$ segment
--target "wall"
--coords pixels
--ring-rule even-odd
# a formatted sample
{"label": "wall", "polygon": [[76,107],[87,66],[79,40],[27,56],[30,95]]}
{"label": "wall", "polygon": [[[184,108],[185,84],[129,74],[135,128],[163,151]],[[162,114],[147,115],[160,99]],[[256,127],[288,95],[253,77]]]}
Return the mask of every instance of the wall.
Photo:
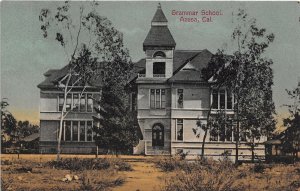
{"label": "wall", "polygon": [[57,130],[59,126],[59,121],[47,121],[41,120],[40,123],[40,141],[56,141],[57,139]]}

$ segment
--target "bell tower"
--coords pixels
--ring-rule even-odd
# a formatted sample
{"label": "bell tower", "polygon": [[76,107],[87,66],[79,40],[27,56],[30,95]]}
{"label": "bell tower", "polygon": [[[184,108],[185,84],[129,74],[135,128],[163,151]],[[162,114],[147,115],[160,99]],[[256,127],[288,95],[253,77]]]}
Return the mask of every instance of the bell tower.
{"label": "bell tower", "polygon": [[161,7],[160,3],[159,3],[155,14],[151,22],[151,28],[143,44],[143,49],[146,55],[146,71],[145,78],[170,78],[173,73],[173,55],[176,44],[174,39],[168,27],[168,21]]}

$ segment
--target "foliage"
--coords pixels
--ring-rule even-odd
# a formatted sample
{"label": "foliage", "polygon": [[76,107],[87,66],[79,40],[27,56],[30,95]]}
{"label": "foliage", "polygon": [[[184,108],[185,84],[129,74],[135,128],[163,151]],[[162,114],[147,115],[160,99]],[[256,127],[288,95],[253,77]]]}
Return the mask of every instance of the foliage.
{"label": "foliage", "polygon": [[203,160],[199,160],[188,162],[183,160],[179,160],[175,158],[170,158],[156,161],[157,166],[164,171],[175,171],[176,175],[171,179],[166,181],[166,186],[163,190],[169,191],[170,190],[176,190],[180,191],[189,190],[206,190],[210,191],[223,190],[240,190],[243,188],[236,186],[232,185],[236,178],[238,177],[239,173],[236,172],[236,168],[234,166],[231,162],[227,160],[223,161]]}
{"label": "foliage", "polygon": [[130,171],[132,170],[131,166],[127,163],[121,160],[115,159],[107,159],[103,158],[91,159],[68,158],[67,159],[63,159],[58,161],[50,161],[45,165],[59,169],[69,170],[73,171],[94,170],[104,170],[110,168],[115,168],[116,170],[123,171]]}
{"label": "foliage", "polygon": [[294,102],[291,104],[284,105],[288,107],[288,108],[290,115],[289,117],[283,120],[284,124],[287,128],[286,132],[285,130],[285,135],[286,135],[283,140],[283,151],[287,153],[294,153],[294,155],[296,155],[300,148],[300,87],[298,87],[294,89],[290,91],[291,90],[286,90],[289,97]]}
{"label": "foliage", "polygon": [[[70,92],[75,85],[81,85],[82,87],[81,96],[89,83],[97,76],[102,75],[104,84],[103,93],[108,89],[104,87],[114,86],[113,89],[122,89],[119,87],[124,87],[125,77],[130,75],[129,70],[131,61],[127,50],[123,44],[123,36],[112,24],[107,18],[99,15],[96,10],[98,3],[96,2],[84,2],[79,6],[79,10],[74,10],[74,6],[69,2],[67,1],[57,6],[55,10],[51,10],[46,8],[41,10],[39,17],[39,21],[41,22],[41,29],[44,37],[55,41],[63,48],[67,58],[69,61],[69,72],[59,81],[58,85],[64,93],[64,101],[60,119],[60,126],[58,144],[58,160],[59,158],[62,133],[63,120],[69,112],[65,112],[67,94]],[[104,73],[99,74],[96,66],[98,61],[101,65],[100,67]],[[119,92],[115,92],[115,95],[123,96],[123,94]],[[105,103],[99,101],[100,106]],[[117,83],[112,83],[115,79]],[[97,82],[97,85],[102,85]]]}
{"label": "foliage", "polygon": [[9,105],[7,100],[3,99],[1,102],[1,139],[2,149],[5,148],[9,148],[13,146],[17,146],[20,140],[23,138],[39,131],[39,127],[37,125],[33,125],[29,123],[29,121],[17,121],[14,117],[6,108]]}
{"label": "foliage", "polygon": [[2,148],[5,147],[10,147],[15,139],[16,139],[17,123],[16,119],[13,116],[10,112],[6,109],[9,104],[6,98],[1,101],[1,142]]}
{"label": "foliage", "polygon": [[38,133],[39,132],[39,128],[38,125],[34,125],[29,123],[29,121],[18,121],[17,125],[18,131],[18,136],[19,138],[23,138],[35,133]]}
{"label": "foliage", "polygon": [[103,177],[102,178],[100,181],[96,181],[89,178],[85,176],[84,175],[82,183],[79,189],[80,190],[88,191],[99,190],[110,190],[109,188],[122,185],[125,181],[126,180],[122,177],[111,178]]}
{"label": "foliage", "polygon": [[128,104],[129,97],[129,93],[125,88],[132,74],[133,65],[129,57],[128,52],[122,52],[121,50],[121,54],[114,55],[115,59],[111,62],[105,63],[105,76],[103,79],[103,84],[101,92],[101,98],[97,101],[101,108],[96,110],[100,117],[94,117],[95,124],[100,124],[93,127],[95,132],[96,132],[96,136],[94,137],[96,144],[103,148],[114,150],[116,154],[120,151],[128,151],[132,149],[134,145],[136,145],[138,141],[138,128],[136,114],[135,112],[130,111],[130,108]]}
{"label": "foliage", "polygon": [[255,164],[253,167],[253,171],[256,173],[263,173],[265,169],[265,166],[261,163],[257,163],[259,164]]}
{"label": "foliage", "polygon": [[[236,16],[237,24],[232,33],[232,40],[237,43],[237,48],[230,57],[225,52],[225,50],[219,50],[212,60],[209,66],[201,71],[207,79],[210,79],[214,86],[221,87],[225,87],[233,93],[235,97],[235,116],[234,118],[237,124],[236,133],[235,132],[237,142],[240,136],[239,131],[244,132],[250,142],[254,144],[255,139],[259,139],[262,135],[269,136],[275,127],[275,123],[273,116],[275,109],[272,97],[273,72],[271,67],[273,63],[271,59],[267,59],[264,54],[268,47],[274,40],[274,33],[267,34],[265,28],[260,28],[254,18],[249,18],[248,14],[243,10],[239,10]],[[238,150],[238,143],[237,146],[236,150]]]}

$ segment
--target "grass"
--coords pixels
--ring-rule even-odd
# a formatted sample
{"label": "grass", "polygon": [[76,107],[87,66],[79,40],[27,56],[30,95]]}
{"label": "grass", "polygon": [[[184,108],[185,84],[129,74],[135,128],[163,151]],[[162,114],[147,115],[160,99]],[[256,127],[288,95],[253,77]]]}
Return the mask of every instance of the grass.
{"label": "grass", "polygon": [[[67,190],[113,190],[117,191],[138,190],[187,191],[200,190],[209,191],[228,190],[233,191],[244,190],[255,191],[259,190],[274,191],[295,191],[300,188],[300,162],[292,165],[280,164],[243,164],[239,166],[235,166],[229,160],[215,161],[209,159],[205,160],[188,161],[179,159],[181,157],[155,157],[133,156],[121,156],[117,158],[113,156],[101,156],[96,160],[94,155],[63,155],[61,163],[53,162],[56,157],[55,155],[40,155],[20,155],[20,159],[17,159],[17,155],[1,155],[2,177],[1,181],[2,185],[2,190]],[[63,181],[66,175],[73,177],[77,176],[79,180]]]}
{"label": "grass", "polygon": [[93,170],[103,170],[111,168],[113,168],[120,171],[131,171],[132,167],[121,159],[113,159],[99,158],[93,159],[85,158],[87,159],[81,158],[82,159],[75,157],[77,158],[68,158],[57,161],[55,160],[47,162],[46,165],[51,166],[49,167],[54,168],[68,170],[74,171]]}
{"label": "grass", "polygon": [[254,190],[252,191],[261,190],[280,191],[282,190],[289,191],[300,189],[300,163],[289,165],[276,164],[272,165],[262,164],[244,164],[237,167],[227,160],[215,161],[207,159],[205,160],[197,160],[192,162],[188,162],[184,160],[180,160],[179,158],[167,157],[169,158],[161,158],[154,161],[157,167],[169,174],[166,178],[166,186],[161,190],[168,191],[174,191],[172,190],[181,191],[192,190],[215,191],[231,191]]}
{"label": "grass", "polygon": [[[15,159],[11,160],[7,159],[1,160],[2,169],[1,190],[35,190],[33,191],[62,190],[66,191],[71,190],[111,190],[111,188],[122,185],[125,181],[125,176],[119,174],[119,171],[123,171],[132,170],[131,165],[126,162],[122,159],[110,158],[100,158],[96,159],[84,158],[65,158],[58,162],[53,160],[45,162],[38,162],[37,160],[19,159]],[[72,177],[70,181],[66,177]]]}

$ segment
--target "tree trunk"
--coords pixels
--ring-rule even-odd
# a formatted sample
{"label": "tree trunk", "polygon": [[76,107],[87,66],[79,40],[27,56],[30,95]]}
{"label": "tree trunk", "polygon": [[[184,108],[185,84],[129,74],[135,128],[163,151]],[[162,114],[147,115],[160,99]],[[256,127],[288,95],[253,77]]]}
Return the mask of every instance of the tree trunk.
{"label": "tree trunk", "polygon": [[205,153],[205,148],[204,148],[207,135],[208,129],[208,127],[205,131],[205,133],[203,139],[202,145],[201,156],[201,160],[205,159],[204,158],[204,153],[205,155],[204,151]]}
{"label": "tree trunk", "polygon": [[118,157],[118,149],[116,147],[115,152],[117,159]]}
{"label": "tree trunk", "polygon": [[[201,160],[204,159],[205,153],[205,146],[207,134],[209,129],[210,129],[209,127],[209,123],[212,107],[212,103],[210,103],[210,107],[207,115],[207,125],[205,131],[205,132],[202,143],[201,156]],[[210,91],[209,95],[211,95],[211,88]]]}
{"label": "tree trunk", "polygon": [[57,161],[60,160],[61,148],[61,146],[62,132],[63,128],[64,112],[66,108],[66,107],[67,91],[68,93],[67,89],[69,85],[69,80],[70,82],[71,75],[69,75],[67,81],[67,82],[64,88],[64,97],[63,108],[62,108],[60,120],[59,133],[57,148]]}
{"label": "tree trunk", "polygon": [[236,110],[237,119],[236,134],[235,136],[236,142],[235,144],[236,150],[235,156],[236,154],[235,159],[235,164],[237,165],[239,161],[238,159],[239,155],[239,137],[240,131],[239,116],[239,112],[238,103],[236,108],[237,112]]}
{"label": "tree trunk", "polygon": [[252,163],[254,163],[255,156],[254,155],[254,143],[251,144],[252,160]]}

